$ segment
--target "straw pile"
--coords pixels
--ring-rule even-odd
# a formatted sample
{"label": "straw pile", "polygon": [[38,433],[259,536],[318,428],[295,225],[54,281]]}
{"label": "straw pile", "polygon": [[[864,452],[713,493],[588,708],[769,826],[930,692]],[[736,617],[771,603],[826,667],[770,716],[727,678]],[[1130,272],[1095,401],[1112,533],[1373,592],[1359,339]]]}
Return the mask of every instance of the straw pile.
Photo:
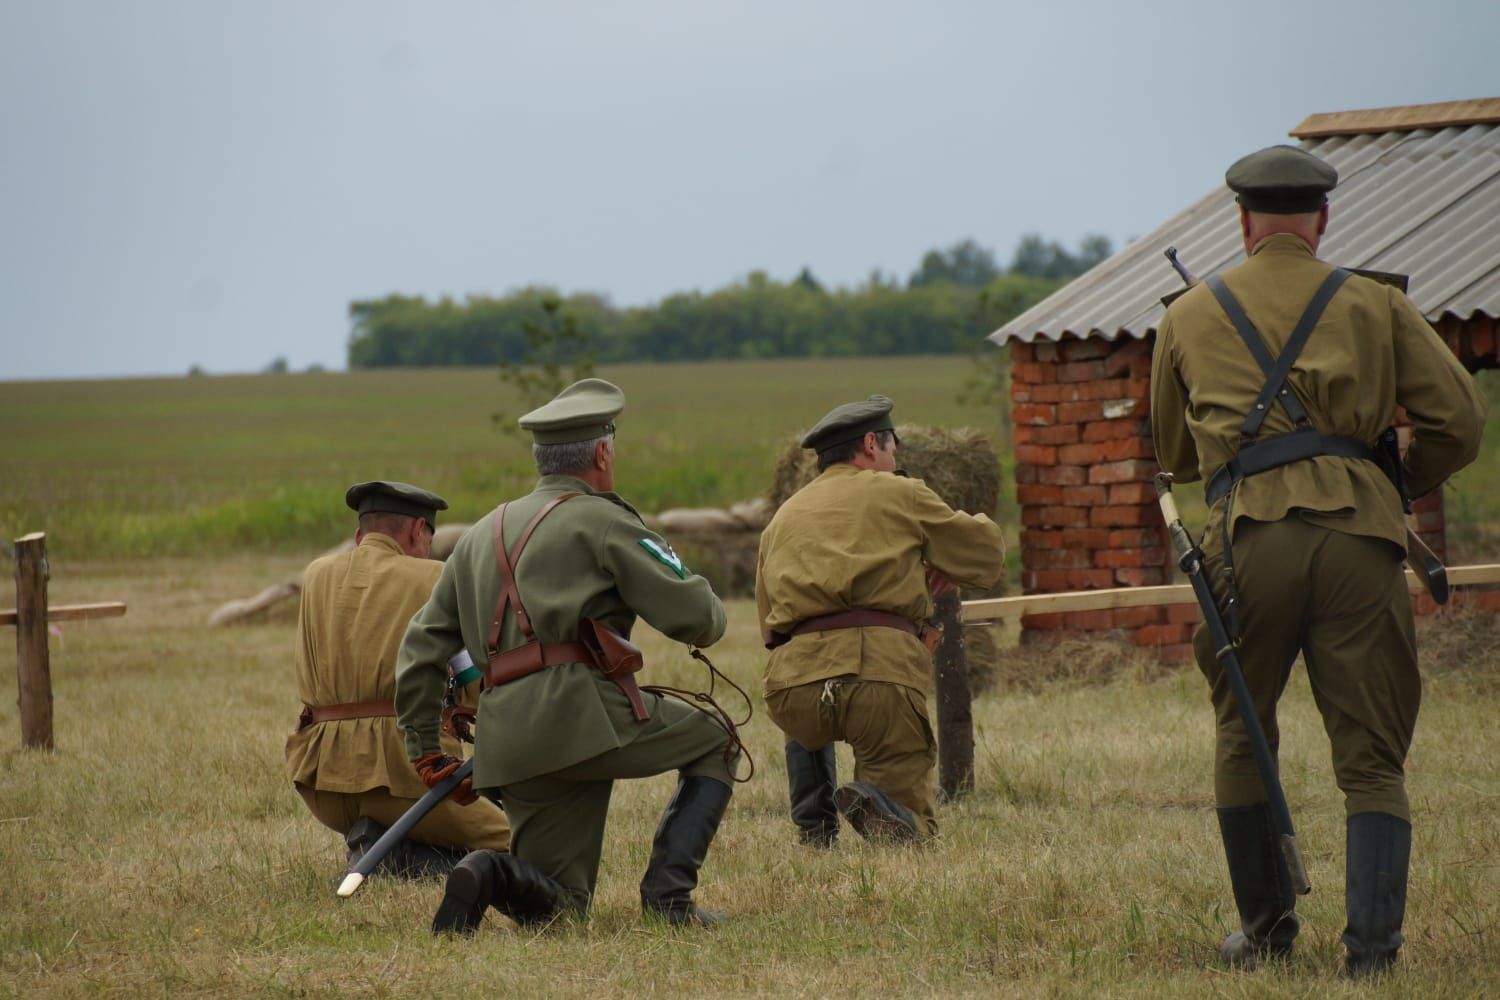
{"label": "straw pile", "polygon": [[[967,428],[952,430],[920,425],[900,425],[895,429],[900,442],[897,455],[899,466],[914,478],[920,478],[950,506],[968,513],[994,515],[999,495],[1000,475],[993,444],[987,434]],[[793,494],[816,477],[816,455],[792,440],[776,461],[769,497],[773,510],[778,509]]]}

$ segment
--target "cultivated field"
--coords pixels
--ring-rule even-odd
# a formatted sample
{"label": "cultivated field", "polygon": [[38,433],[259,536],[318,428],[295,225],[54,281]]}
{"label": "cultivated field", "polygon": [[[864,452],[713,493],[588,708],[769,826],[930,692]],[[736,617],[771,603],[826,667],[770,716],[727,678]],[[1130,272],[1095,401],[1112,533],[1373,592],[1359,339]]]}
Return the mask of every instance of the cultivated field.
{"label": "cultivated field", "polygon": [[[511,396],[490,368],[0,384],[0,538],[47,529],[59,554],[86,557],[246,551],[316,552],[349,533],[342,491],[354,481],[390,477],[427,486],[450,500],[449,519],[470,521],[535,480],[527,438],[498,432],[492,417],[503,409],[509,426],[526,407]],[[964,357],[614,366],[600,372],[625,388],[628,404],[619,426],[619,488],[640,510],[727,505],[765,492],[775,454],[836,404],[880,391],[896,399],[898,421],[984,429],[1006,447],[1002,409],[963,403],[957,398],[973,366]]]}
{"label": "cultivated field", "polygon": [[[341,490],[363,476],[400,475],[445,491],[465,520],[526,483],[523,445],[488,428],[499,386],[487,371],[0,385],[0,535],[52,531],[52,601],[128,600],[126,618],[64,625],[52,642],[58,752],[20,752],[15,699],[0,701],[0,995],[124,995],[615,996],[668,995],[1487,996],[1500,984],[1500,732],[1495,620],[1454,615],[1422,624],[1427,688],[1410,769],[1416,840],[1402,968],[1373,988],[1341,983],[1343,813],[1320,723],[1300,670],[1283,704],[1283,771],[1313,883],[1297,957],[1289,968],[1242,975],[1214,967],[1214,945],[1236,923],[1212,808],[1210,711],[1201,679],[1098,646],[1063,656],[1019,649],[1006,655],[1001,686],[975,701],[978,793],[940,810],[943,838],[928,850],[872,850],[847,831],[838,848],[817,854],[794,845],[778,736],[760,708],[746,733],[759,770],[738,792],[703,874],[702,902],[735,918],[713,931],[679,933],[642,925],[635,889],[671,778],[621,784],[612,810],[599,896],[589,923],[529,934],[492,914],[473,940],[435,942],[425,932],[440,886],[374,881],[349,901],[332,894],[344,860],[341,840],[309,817],[283,777],[280,745],[298,710],[291,661],[296,609],[284,605],[253,625],[210,631],[202,623],[213,608],[293,573],[309,554],[349,532]],[[929,360],[684,366],[610,370],[632,396],[621,430],[622,490],[646,508],[738,500],[765,487],[770,455],[834,401],[882,390],[897,398],[902,420],[999,428],[953,398],[967,362]],[[710,652],[719,666],[757,694],[762,656],[749,603],[730,602],[731,633]],[[647,630],[648,678],[682,685],[700,676],[684,653]],[[0,678],[14,677],[14,647],[0,631]],[[1488,482],[1498,464],[1491,458],[1462,484]]]}

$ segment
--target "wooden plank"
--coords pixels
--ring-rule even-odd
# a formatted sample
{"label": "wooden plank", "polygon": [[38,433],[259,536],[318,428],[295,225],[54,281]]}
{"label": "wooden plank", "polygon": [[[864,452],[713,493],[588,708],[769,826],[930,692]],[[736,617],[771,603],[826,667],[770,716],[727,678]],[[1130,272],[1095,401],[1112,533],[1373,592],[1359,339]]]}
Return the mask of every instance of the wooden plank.
{"label": "wooden plank", "polygon": [[1486,98],[1394,107],[1312,114],[1288,134],[1296,138],[1312,138],[1342,135],[1435,128],[1458,127],[1500,121],[1500,98]]}
{"label": "wooden plank", "polygon": [[[92,603],[52,606],[47,609],[47,622],[122,616],[126,614],[127,606],[124,602],[97,602]],[[0,609],[0,626],[15,625],[18,612],[14,609]]]}
{"label": "wooden plank", "polygon": [[46,554],[45,534],[33,533],[16,540],[15,548],[18,702],[23,747],[51,751],[53,747],[52,693],[51,689],[47,624],[47,585],[49,570]]}
{"label": "wooden plank", "polygon": [[[963,602],[961,619],[968,623],[1014,618],[1032,614],[1111,609],[1147,606],[1194,604],[1196,599],[1189,584],[1119,588],[1037,594],[969,601]],[[1458,587],[1500,583],[1500,564],[1481,564],[1447,568],[1449,586]],[[1414,592],[1422,590],[1421,585],[1411,570],[1406,570],[1408,588]]]}

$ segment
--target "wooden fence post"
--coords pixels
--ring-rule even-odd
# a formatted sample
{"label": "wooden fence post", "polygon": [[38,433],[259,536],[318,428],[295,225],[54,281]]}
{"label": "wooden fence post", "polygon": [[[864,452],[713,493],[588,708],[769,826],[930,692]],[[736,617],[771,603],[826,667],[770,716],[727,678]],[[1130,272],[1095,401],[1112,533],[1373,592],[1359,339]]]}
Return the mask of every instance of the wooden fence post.
{"label": "wooden fence post", "polygon": [[52,699],[48,639],[47,587],[49,574],[44,532],[26,534],[15,541],[15,558],[17,653],[19,697],[18,701],[23,747],[50,750],[54,749]]}
{"label": "wooden fence post", "polygon": [[943,638],[934,655],[934,682],[935,686],[940,789],[946,799],[951,801],[974,790],[974,744],[971,697],[968,681],[960,618],[961,598],[955,589],[935,599],[934,621],[942,626]]}

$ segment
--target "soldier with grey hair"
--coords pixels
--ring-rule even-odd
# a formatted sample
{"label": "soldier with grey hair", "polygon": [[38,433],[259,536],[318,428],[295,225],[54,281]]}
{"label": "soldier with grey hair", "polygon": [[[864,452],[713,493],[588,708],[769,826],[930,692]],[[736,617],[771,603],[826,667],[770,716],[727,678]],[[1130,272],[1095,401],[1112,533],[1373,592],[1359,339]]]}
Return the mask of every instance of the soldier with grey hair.
{"label": "soldier with grey hair", "polygon": [[430,788],[459,767],[438,744],[438,716],[447,659],[463,647],[485,668],[485,689],[479,702],[472,787],[505,808],[512,826],[511,854],[476,850],[454,868],[433,922],[433,933],[472,933],[490,906],[526,926],[587,910],[595,890],[613,782],[677,771],[679,783],[656,832],[640,892],[644,913],[678,926],[719,920],[692,900],[699,870],[729,802],[737,754],[726,731],[704,711],[639,688],[633,675],[641,660],[627,640],[638,615],[676,641],[705,647],[721,638],[726,625],[725,610],[705,579],[690,572],[663,539],[645,527],[636,511],[614,491],[614,422],[624,405],[623,392],[603,379],[584,379],[519,420],[532,433],[539,480],[531,494],[502,505],[471,528],[457,544],[427,605],[413,618],[402,645],[398,668],[397,706],[409,756]]}

